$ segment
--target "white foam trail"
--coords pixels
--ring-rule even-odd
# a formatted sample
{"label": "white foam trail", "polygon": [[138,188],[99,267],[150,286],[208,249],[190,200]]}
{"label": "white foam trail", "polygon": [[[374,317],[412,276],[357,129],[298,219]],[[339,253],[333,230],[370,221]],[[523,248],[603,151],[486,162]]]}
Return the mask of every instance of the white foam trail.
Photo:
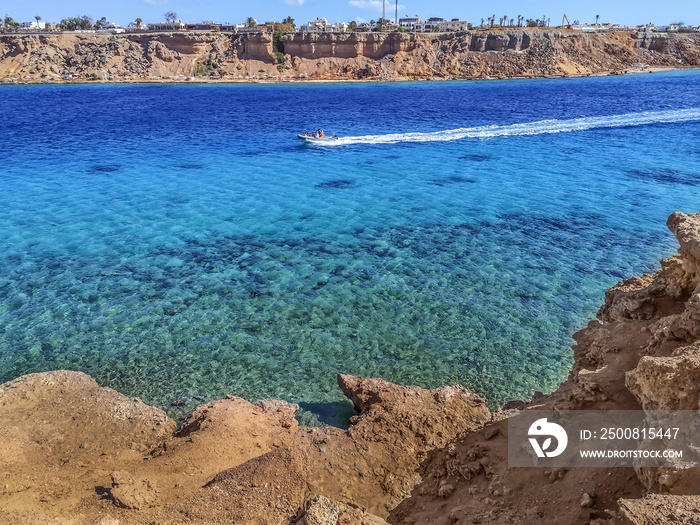
{"label": "white foam trail", "polygon": [[456,129],[434,132],[422,133],[418,132],[374,135],[341,137],[337,140],[324,142],[318,145],[329,146],[360,144],[390,144],[404,142],[435,142],[459,140],[466,138],[490,138],[494,137],[532,135],[580,131],[593,129],[638,126],[662,123],[684,122],[700,120],[700,108],[693,109],[653,111],[608,116],[592,117],[585,117],[567,120],[546,120],[501,126],[498,125]]}

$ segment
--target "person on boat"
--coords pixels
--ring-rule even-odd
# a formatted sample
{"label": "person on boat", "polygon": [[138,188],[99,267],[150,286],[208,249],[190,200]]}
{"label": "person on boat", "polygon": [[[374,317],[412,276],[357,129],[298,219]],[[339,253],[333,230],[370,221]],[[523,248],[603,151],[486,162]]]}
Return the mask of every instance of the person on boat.
{"label": "person on boat", "polygon": [[338,140],[338,137],[336,133],[333,133],[332,137],[330,137],[334,140]]}
{"label": "person on boat", "polygon": [[306,137],[309,137],[309,133],[308,130],[305,134]]}
{"label": "person on boat", "polygon": [[317,136],[315,132],[313,134],[312,132],[312,137],[315,138],[317,137],[315,136]]}

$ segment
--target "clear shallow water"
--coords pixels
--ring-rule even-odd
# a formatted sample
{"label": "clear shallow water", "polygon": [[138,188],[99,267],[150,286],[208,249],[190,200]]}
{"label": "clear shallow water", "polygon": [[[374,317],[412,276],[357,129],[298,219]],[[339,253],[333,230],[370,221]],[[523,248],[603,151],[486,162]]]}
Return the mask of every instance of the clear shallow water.
{"label": "clear shallow water", "polygon": [[[325,422],[348,410],[334,379],[341,372],[430,387],[461,382],[485,396],[492,405],[553,389],[567,374],[572,361],[571,335],[596,314],[606,288],[628,275],[654,270],[659,259],[673,253],[676,243],[664,225],[670,212],[700,210],[700,75],[697,71],[609,78],[493,82],[264,86],[13,86],[0,89],[0,307],[0,382],[25,373],[61,368],[83,370],[104,384],[180,415],[203,401],[233,394],[254,400],[271,396],[297,402]],[[294,139],[297,132],[319,127],[342,136],[332,147],[304,146]]]}

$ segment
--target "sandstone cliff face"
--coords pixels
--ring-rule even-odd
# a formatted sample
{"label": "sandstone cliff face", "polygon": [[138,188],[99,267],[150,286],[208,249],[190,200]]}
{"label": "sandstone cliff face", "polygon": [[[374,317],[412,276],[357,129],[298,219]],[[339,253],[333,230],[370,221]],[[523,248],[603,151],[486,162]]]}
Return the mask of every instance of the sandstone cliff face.
{"label": "sandstone cliff face", "polygon": [[125,35],[72,34],[56,34],[0,35],[0,77],[41,78],[54,74],[82,77],[95,73],[101,79],[115,78],[136,79],[144,77],[173,78],[179,76],[190,76],[196,65],[209,59],[218,64],[225,64],[230,72],[256,72],[260,65],[267,65],[272,72],[274,59],[272,47],[272,38],[266,35],[239,35],[229,36],[213,33],[182,33],[140,34],[136,33]]}
{"label": "sandstone cliff face", "polygon": [[0,36],[0,78],[39,79],[54,75],[84,78],[95,73],[101,80],[174,79],[190,76],[197,65],[210,60],[218,65],[216,76],[242,80],[247,78],[357,79],[394,80],[441,78],[447,79],[509,77],[531,77],[619,73],[647,67],[700,67],[700,34],[586,34],[569,31],[545,30],[504,30],[438,34],[388,33],[308,34],[285,35],[279,43],[284,49],[284,59],[280,60],[275,56],[276,46],[270,34],[170,33],[153,34],[135,33],[115,35],[89,34],[36,34]]}

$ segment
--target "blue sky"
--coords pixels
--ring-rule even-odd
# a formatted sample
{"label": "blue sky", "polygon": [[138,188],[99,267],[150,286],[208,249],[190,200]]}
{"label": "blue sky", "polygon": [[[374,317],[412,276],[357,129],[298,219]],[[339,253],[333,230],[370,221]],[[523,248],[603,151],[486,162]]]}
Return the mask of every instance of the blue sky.
{"label": "blue sky", "polygon": [[[380,18],[382,11],[382,0],[260,0],[256,2],[246,2],[226,0],[122,0],[118,2],[106,2],[98,0],[29,0],[11,3],[6,1],[0,8],[0,15],[8,14],[20,22],[32,20],[35,14],[41,16],[42,20],[56,22],[65,17],[86,15],[96,18],[106,17],[110,21],[126,25],[139,16],[145,23],[163,21],[165,11],[175,11],[184,22],[200,22],[204,20],[214,20],[221,23],[242,23],[249,15],[261,22],[274,20],[279,21],[290,15],[299,25],[320,16],[332,21],[368,20]],[[479,24],[481,19],[495,14],[497,19],[506,15],[514,19],[520,14],[528,18],[540,18],[544,15],[551,19],[551,25],[559,25],[565,12],[571,21],[578,20],[584,23],[592,23],[598,13],[602,22],[614,22],[632,25],[651,22],[661,25],[681,21],[689,25],[700,25],[700,1],[696,0],[590,0],[585,2],[566,0],[538,0],[532,1],[496,0],[488,3],[447,0],[420,1],[416,0],[399,0],[399,17],[418,15],[422,18],[432,17],[457,18]],[[394,0],[387,3],[387,18],[394,19]]]}

